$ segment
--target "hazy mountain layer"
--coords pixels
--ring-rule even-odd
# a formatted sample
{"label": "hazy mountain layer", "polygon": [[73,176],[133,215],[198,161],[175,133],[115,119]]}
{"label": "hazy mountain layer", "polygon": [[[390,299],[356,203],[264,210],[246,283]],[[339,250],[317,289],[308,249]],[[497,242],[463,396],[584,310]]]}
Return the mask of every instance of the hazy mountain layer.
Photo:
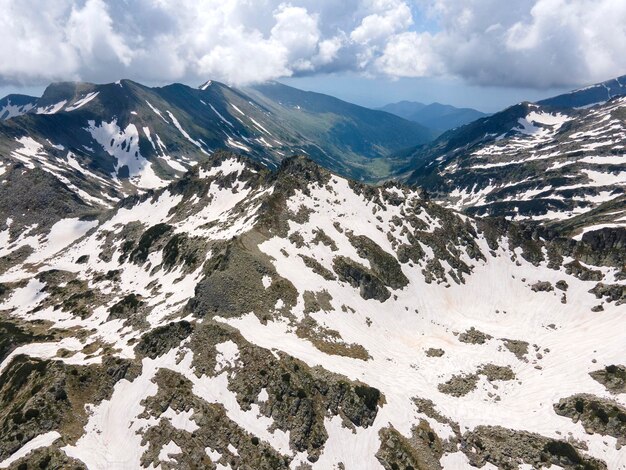
{"label": "hazy mountain layer", "polygon": [[401,102],[389,104],[379,109],[385,111],[415,122],[440,133],[467,124],[480,118],[486,116],[486,114],[471,108],[458,108],[450,105],[446,105],[438,103],[432,103],[428,105],[419,102],[401,101]]}

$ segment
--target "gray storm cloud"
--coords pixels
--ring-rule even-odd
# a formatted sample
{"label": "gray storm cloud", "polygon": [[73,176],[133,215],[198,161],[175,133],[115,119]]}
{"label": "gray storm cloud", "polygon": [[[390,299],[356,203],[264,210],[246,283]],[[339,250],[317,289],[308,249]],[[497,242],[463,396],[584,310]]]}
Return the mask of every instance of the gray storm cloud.
{"label": "gray storm cloud", "polygon": [[625,73],[626,41],[626,1],[620,0],[447,0],[316,0],[283,2],[271,0],[54,0],[0,0],[0,81],[4,83],[39,84],[54,80],[80,79],[101,82],[127,77],[142,81],[155,82],[219,80],[238,85],[290,76],[334,72],[350,72],[397,77],[456,76],[474,84],[543,87],[569,85],[600,80]]}

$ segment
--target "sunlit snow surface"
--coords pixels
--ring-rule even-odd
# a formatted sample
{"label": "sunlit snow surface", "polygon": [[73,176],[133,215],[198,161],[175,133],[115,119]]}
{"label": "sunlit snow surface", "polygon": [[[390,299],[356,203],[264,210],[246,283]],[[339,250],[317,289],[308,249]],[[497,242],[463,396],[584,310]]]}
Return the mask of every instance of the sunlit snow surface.
{"label": "sunlit snow surface", "polygon": [[81,98],[71,105],[65,108],[65,111],[74,111],[81,108],[82,107],[87,104],[91,101],[98,96],[99,92],[91,92]]}
{"label": "sunlit snow surface", "polygon": [[[103,148],[107,153],[116,159],[115,169],[119,170],[123,167],[127,167],[130,179],[135,184],[141,188],[156,188],[165,186],[167,182],[158,177],[152,168],[152,163],[147,160],[140,154],[139,143],[139,134],[137,128],[134,124],[130,124],[124,129],[119,128],[115,119],[111,122],[103,122],[98,125],[93,121],[88,122],[89,126],[87,129],[91,135]],[[116,174],[111,175],[116,178]]]}
{"label": "sunlit snow surface", "polygon": [[[623,363],[626,333],[622,327],[624,308],[608,302],[600,314],[590,310],[600,302],[588,292],[595,284],[566,274],[564,268],[550,269],[545,261],[536,266],[523,259],[519,250],[510,251],[506,242],[492,252],[482,234],[476,239],[485,261],[472,260],[461,246],[461,259],[473,268],[463,283],[426,283],[421,269],[436,255],[425,243],[426,260],[401,265],[410,284],[394,291],[388,301],[365,300],[348,283],[326,280],[307,267],[300,255],[309,256],[331,271],[333,259],[338,253],[369,267],[349,240],[348,233],[367,236],[388,253],[394,254],[390,233],[405,241],[410,229],[402,214],[411,213],[424,223],[423,234],[438,234],[444,224],[437,215],[424,209],[412,212],[420,200],[416,192],[394,188],[376,189],[379,197],[400,199],[380,210],[366,197],[354,192],[347,180],[333,176],[327,185],[310,184],[306,191],[296,190],[287,203],[288,211],[309,213],[307,223],[289,222],[288,234],[300,233],[305,243],[299,247],[284,237],[270,236],[258,246],[269,257],[278,274],[293,284],[300,295],[291,313],[296,321],[304,317],[304,291],[329,292],[332,309],[310,314],[321,326],[337,331],[346,343],[362,345],[371,357],[368,361],[327,354],[296,334],[289,318],[278,318],[262,323],[253,312],[220,321],[237,329],[251,343],[272,351],[284,352],[307,363],[378,388],[386,396],[372,427],[343,428],[341,417],[326,416],[325,425],[329,437],[318,462],[310,463],[313,468],[381,469],[375,454],[380,447],[379,430],[390,425],[407,437],[421,418],[427,421],[442,439],[453,435],[450,427],[417,412],[413,398],[432,399],[438,411],[459,424],[462,431],[481,425],[498,425],[560,439],[570,436],[587,444],[590,454],[605,461],[611,470],[626,466],[626,449],[617,450],[615,437],[586,434],[581,424],[555,414],[553,404],[574,393],[590,393],[626,404],[624,396],[612,396],[587,374],[610,364]],[[273,186],[251,188],[240,179],[247,165],[232,158],[208,170],[198,171],[199,179],[209,184],[209,201],[198,207],[199,196],[186,200],[168,189],[117,210],[97,225],[65,220],[41,242],[29,263],[37,262],[35,270],[58,269],[70,270],[96,287],[115,294],[109,306],[131,292],[145,297],[153,308],[147,318],[151,329],[187,315],[182,311],[203,276],[202,269],[186,274],[178,270],[153,273],[147,267],[119,263],[120,246],[108,262],[98,258],[107,231],[118,233],[128,222],[139,222],[146,229],[159,223],[170,223],[174,231],[213,240],[229,240],[253,228],[262,198],[274,192]],[[124,379],[116,384],[112,396],[96,405],[88,405],[89,417],[82,436],[74,443],[62,446],[63,451],[94,469],[136,469],[147,446],[141,434],[156,423],[156,418],[140,417],[145,410],[144,400],[158,392],[154,377],[160,368],[175,370],[191,382],[193,394],[209,403],[222,404],[229,419],[292,459],[291,469],[308,460],[289,448],[289,433],[272,428],[273,418],[262,414],[258,403],[243,411],[229,387],[229,377],[241,362],[238,344],[229,340],[218,344],[215,370],[200,376],[192,365],[194,353],[185,342],[157,359],[143,358],[141,375],[132,381]],[[78,327],[90,332],[89,341],[97,339],[114,347],[120,357],[135,358],[133,346],[142,333],[118,320],[107,320],[107,307],[101,307],[85,320],[58,309],[32,310],[46,296],[45,285],[17,266],[8,276],[29,281],[10,295],[0,307],[25,320],[45,319],[59,328]],[[481,377],[476,389],[460,399],[440,392],[437,386],[455,374],[470,373],[487,363],[511,367],[517,380],[497,383],[498,389]],[[68,339],[63,342],[25,345],[1,364],[4,369],[16,353],[88,365],[101,358],[80,356],[86,340]],[[197,426],[192,413],[167,410],[161,415],[176,428],[193,432]],[[539,281],[556,282],[565,278],[569,286],[566,305],[561,302],[561,292],[532,292],[530,286]],[[524,363],[504,347],[504,338],[530,342],[528,361]],[[484,345],[461,343],[457,334],[473,327],[492,336]],[[468,460],[462,453],[446,453],[441,462],[445,469],[467,468]],[[93,280],[92,273],[121,269],[120,282],[115,285]],[[174,462],[180,445],[171,440],[159,452],[161,462]],[[135,131],[92,128],[108,139],[129,139]],[[332,239],[336,248],[312,242],[320,228]],[[431,347],[444,349],[444,357],[428,357],[424,352]],[[189,216],[176,219],[177,207],[190,203]],[[237,178],[231,187],[218,185],[212,178]],[[607,283],[616,282],[613,270],[601,267]],[[162,252],[150,253],[151,267],[160,265]],[[87,253],[92,255],[87,265],[76,264],[76,258]],[[206,454],[216,462],[221,454],[207,447]],[[264,388],[257,399],[260,404],[270,398]],[[263,289],[272,287],[271,276],[262,278]],[[60,349],[79,352],[69,357],[59,354]],[[50,445],[51,441],[41,440],[30,445]],[[400,218],[402,226],[396,229],[392,220]]]}
{"label": "sunlit snow surface", "polygon": [[[589,212],[600,205],[622,195],[626,189],[626,124],[621,116],[626,108],[626,98],[622,97],[583,112],[568,114],[545,111],[534,105],[529,105],[531,110],[507,133],[490,140],[486,137],[485,142],[469,153],[465,159],[453,158],[443,163],[438,171],[451,188],[443,203],[458,210],[472,208],[478,215],[488,215],[491,206],[507,202],[511,205],[536,200],[538,205],[546,204],[551,210],[532,214],[514,214],[511,219],[561,220]],[[554,185],[545,184],[549,178]]]}

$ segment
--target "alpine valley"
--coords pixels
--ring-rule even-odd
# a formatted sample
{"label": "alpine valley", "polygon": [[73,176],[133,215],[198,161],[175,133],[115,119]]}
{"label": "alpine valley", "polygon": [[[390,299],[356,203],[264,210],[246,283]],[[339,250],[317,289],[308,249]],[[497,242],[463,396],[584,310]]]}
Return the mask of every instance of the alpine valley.
{"label": "alpine valley", "polygon": [[601,470],[626,469],[626,87],[622,78],[538,103],[522,103],[443,133],[394,115],[274,83],[237,89],[212,81],[196,89],[178,84],[154,89],[126,80],[111,84],[61,83],[50,85],[41,98],[10,95],[0,105],[0,468],[101,469],[464,469],[468,468]]}

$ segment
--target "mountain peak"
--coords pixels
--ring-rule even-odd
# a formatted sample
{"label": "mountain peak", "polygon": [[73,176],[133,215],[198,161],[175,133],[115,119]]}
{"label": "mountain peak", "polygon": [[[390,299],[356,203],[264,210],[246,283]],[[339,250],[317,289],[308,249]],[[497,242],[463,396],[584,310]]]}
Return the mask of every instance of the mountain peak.
{"label": "mountain peak", "polygon": [[321,182],[327,180],[330,174],[330,172],[315,162],[309,157],[304,155],[294,155],[284,159],[281,164],[277,173],[284,175],[290,175],[308,181],[314,181]]}

